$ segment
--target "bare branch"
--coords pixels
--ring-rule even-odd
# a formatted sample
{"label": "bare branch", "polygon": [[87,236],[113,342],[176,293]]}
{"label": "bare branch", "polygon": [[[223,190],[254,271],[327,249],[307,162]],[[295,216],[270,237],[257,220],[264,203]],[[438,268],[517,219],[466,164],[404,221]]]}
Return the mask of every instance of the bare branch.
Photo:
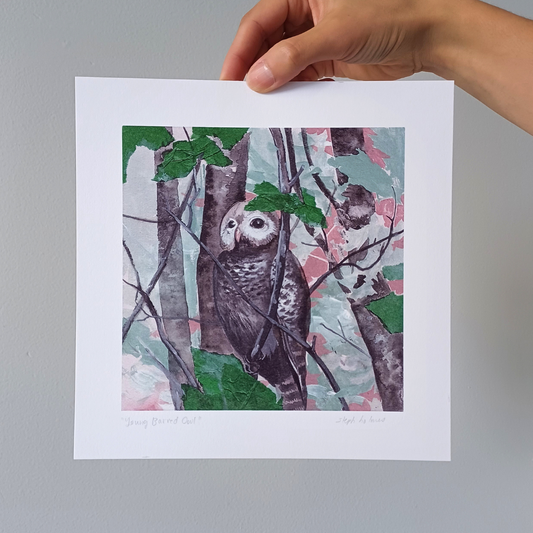
{"label": "bare branch", "polygon": [[[158,281],[167,263],[169,257],[171,253],[172,247],[177,237],[179,229],[179,225],[175,225],[166,247],[156,270],[146,289],[145,294],[150,295]],[[133,322],[143,306],[143,299],[141,298],[137,303],[133,311],[123,325],[122,336],[123,343]],[[193,186],[195,186],[194,174],[184,199],[180,205],[177,214],[181,217],[188,203],[192,190]],[[127,215],[122,215],[126,218],[134,218],[149,222],[153,222],[146,219],[140,219]]]}
{"label": "bare branch", "polygon": [[[341,334],[330,328],[323,323],[320,325],[332,333],[344,340],[345,342],[353,347],[361,353],[367,357],[370,358],[369,354],[367,353],[354,343],[347,338],[344,334],[344,332]],[[341,326],[341,330],[342,332],[342,328]]]}
{"label": "bare branch", "polygon": [[122,280],[125,284],[137,290],[142,295],[142,300],[147,306],[149,310],[156,322],[158,332],[162,342],[172,355],[184,373],[190,385],[199,390],[203,390],[200,384],[192,374],[174,346],[171,343],[166,333],[162,319],[158,313],[149,295],[139,286],[137,286],[125,280]]}
{"label": "bare branch", "polygon": [[[320,177],[318,173],[314,172],[312,176],[315,182],[321,191],[326,197],[328,199],[332,206],[338,209],[339,205],[331,192],[326,186]],[[311,156],[308,142],[307,133],[303,127],[301,131],[304,149],[309,166],[312,167],[314,166]]]}
{"label": "bare branch", "polygon": [[393,230],[394,228],[397,210],[396,193],[394,187],[392,187],[394,198],[394,209],[392,218],[387,216],[391,223],[388,237],[381,248],[380,252],[377,257],[375,261],[366,267],[362,267],[356,264],[352,265],[356,268],[361,271],[367,271],[371,269],[379,263],[382,258],[392,239]]}
{"label": "bare branch", "polygon": [[305,167],[301,166],[294,176],[289,182],[289,186],[290,188],[294,187],[300,189],[300,193],[299,196],[301,201],[303,201],[303,197],[301,194],[301,190],[299,186],[299,179]]}
{"label": "bare branch", "polygon": [[358,267],[354,264],[349,262],[350,259],[356,255],[368,250],[376,246],[385,242],[390,242],[395,237],[404,233],[404,230],[400,230],[396,232],[390,232],[388,236],[372,243],[361,247],[352,251],[343,259],[318,278],[310,287],[310,292],[313,293],[320,285],[324,280],[340,268],[347,266],[354,266],[360,270],[364,270],[364,267]]}
{"label": "bare branch", "polygon": [[[314,227],[306,225],[306,230],[315,240],[323,252],[328,262],[330,268],[333,267],[336,263],[334,256],[330,251],[329,246],[325,232],[322,228],[322,233],[317,233]],[[333,196],[324,184],[317,173],[312,173],[313,178],[330,203],[328,207],[328,212],[332,205],[337,208],[337,203]],[[301,132],[304,148],[307,160],[310,167],[314,167],[309,148],[307,133],[303,128]]]}
{"label": "bare branch", "polygon": [[[131,252],[124,239],[123,240],[123,246],[127,254],[130,261],[132,267],[134,271],[138,287],[139,286],[141,286],[141,282],[139,273],[135,265],[133,257]],[[136,296],[137,297],[138,293],[137,291]],[[137,303],[137,298],[136,300]]]}

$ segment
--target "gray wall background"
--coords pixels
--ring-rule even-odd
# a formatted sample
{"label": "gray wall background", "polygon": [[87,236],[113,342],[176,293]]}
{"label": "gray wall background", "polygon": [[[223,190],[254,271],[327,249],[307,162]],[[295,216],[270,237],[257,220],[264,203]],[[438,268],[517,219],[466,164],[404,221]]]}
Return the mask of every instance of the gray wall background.
{"label": "gray wall background", "polygon": [[[533,517],[533,249],[533,173],[531,162],[533,139],[461,91],[456,91],[454,187],[452,354],[452,463],[246,460],[84,461],[72,461],[75,344],[75,158],[74,75],[93,76],[216,79],[241,16],[253,5],[254,0],[91,0],[2,0],[0,19],[1,250],[0,493],[0,530],[8,532],[78,532],[207,531],[450,532],[532,531]],[[533,19],[533,3],[529,0],[498,0],[498,5]]]}

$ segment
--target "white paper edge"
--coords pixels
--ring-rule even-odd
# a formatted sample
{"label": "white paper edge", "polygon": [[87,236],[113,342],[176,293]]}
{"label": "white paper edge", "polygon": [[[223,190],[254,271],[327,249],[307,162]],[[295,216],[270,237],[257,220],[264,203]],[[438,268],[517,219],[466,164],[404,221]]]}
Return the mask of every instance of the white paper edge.
{"label": "white paper edge", "polygon": [[[93,78],[76,78],[77,224],[76,395],[74,457],[78,459],[113,458],[328,458],[333,459],[450,460],[450,282],[453,84],[447,81],[294,83],[270,95],[253,94],[242,82]],[[188,412],[121,412],[122,230],[121,125],[292,127],[406,127],[404,316],[405,406],[404,413],[352,412],[239,412],[210,411]],[[125,419],[146,424],[126,427]],[[385,416],[384,424],[369,421]],[[153,426],[154,419],[168,423]]]}

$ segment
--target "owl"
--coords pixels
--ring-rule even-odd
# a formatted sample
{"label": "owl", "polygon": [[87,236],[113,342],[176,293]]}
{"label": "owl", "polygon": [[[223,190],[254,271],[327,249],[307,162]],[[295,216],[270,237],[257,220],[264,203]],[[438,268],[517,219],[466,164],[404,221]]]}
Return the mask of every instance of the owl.
{"label": "owl", "polygon": [[[237,291],[234,284],[215,266],[214,271],[214,299],[218,317],[227,337],[247,372],[255,377],[262,376],[280,392],[285,410],[306,410],[307,399],[306,378],[306,350],[278,327],[272,326],[260,353],[252,361],[250,357],[266,319],[250,306]],[[278,214],[255,211],[245,211],[246,202],[239,202],[231,207],[221,222],[220,235],[222,251],[218,258],[235,283],[255,306],[268,313],[273,283],[280,225]],[[302,268],[292,251],[287,251],[284,277],[278,301],[276,321],[283,325],[301,339],[306,341],[309,331],[311,302],[308,285]]]}

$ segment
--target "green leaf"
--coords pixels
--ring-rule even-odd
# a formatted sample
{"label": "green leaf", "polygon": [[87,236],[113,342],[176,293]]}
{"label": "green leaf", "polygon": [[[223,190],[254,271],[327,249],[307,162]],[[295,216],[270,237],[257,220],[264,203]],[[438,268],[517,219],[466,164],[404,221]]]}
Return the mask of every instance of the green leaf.
{"label": "green leaf", "polygon": [[378,317],[390,333],[399,333],[403,331],[403,296],[399,296],[393,293],[391,293],[385,297],[370,303],[365,307]]}
{"label": "green leaf", "polygon": [[277,196],[283,195],[276,186],[269,182],[265,181],[258,184],[254,187],[254,193],[259,196],[266,196],[270,195]]}
{"label": "green leaf", "polygon": [[397,280],[402,280],[404,276],[403,273],[403,264],[404,263],[392,266],[384,266],[382,270],[383,274],[385,278],[392,281]]}
{"label": "green leaf", "polygon": [[215,137],[221,140],[222,147],[226,150],[231,150],[237,142],[239,142],[247,132],[249,128],[224,128],[202,127],[193,127],[192,141],[204,137]]}
{"label": "green leaf", "polygon": [[316,226],[327,227],[326,219],[321,209],[317,207],[315,198],[302,188],[303,203],[295,193],[282,193],[271,183],[264,181],[254,187],[254,192],[257,196],[253,199],[245,206],[245,210],[250,211],[272,212],[279,211],[294,214],[298,217],[306,224]]}
{"label": "green leaf", "polygon": [[277,402],[275,393],[270,389],[245,372],[241,364],[234,356],[215,354],[192,348],[196,375],[204,390],[203,393],[187,385],[183,386],[185,393],[183,402],[185,410],[278,410],[282,409],[281,401]]}
{"label": "green leaf", "polygon": [[327,226],[325,217],[321,210],[317,207],[315,198],[304,189],[302,189],[302,193],[304,204],[299,206],[294,213],[306,224],[314,226],[320,226],[324,228]]}
{"label": "green leaf", "polygon": [[173,148],[165,154],[154,178],[156,182],[164,182],[185,177],[189,175],[199,160],[205,160],[207,164],[222,166],[226,166],[231,164],[231,160],[226,157],[214,142],[206,137],[202,137],[188,141],[177,141],[173,144]]}
{"label": "green leaf", "polygon": [[137,126],[123,126],[122,131],[123,161],[123,183],[126,183],[127,178],[126,173],[127,166],[130,158],[138,146],[143,146],[155,151],[170,144],[174,139],[167,129],[163,127]]}

